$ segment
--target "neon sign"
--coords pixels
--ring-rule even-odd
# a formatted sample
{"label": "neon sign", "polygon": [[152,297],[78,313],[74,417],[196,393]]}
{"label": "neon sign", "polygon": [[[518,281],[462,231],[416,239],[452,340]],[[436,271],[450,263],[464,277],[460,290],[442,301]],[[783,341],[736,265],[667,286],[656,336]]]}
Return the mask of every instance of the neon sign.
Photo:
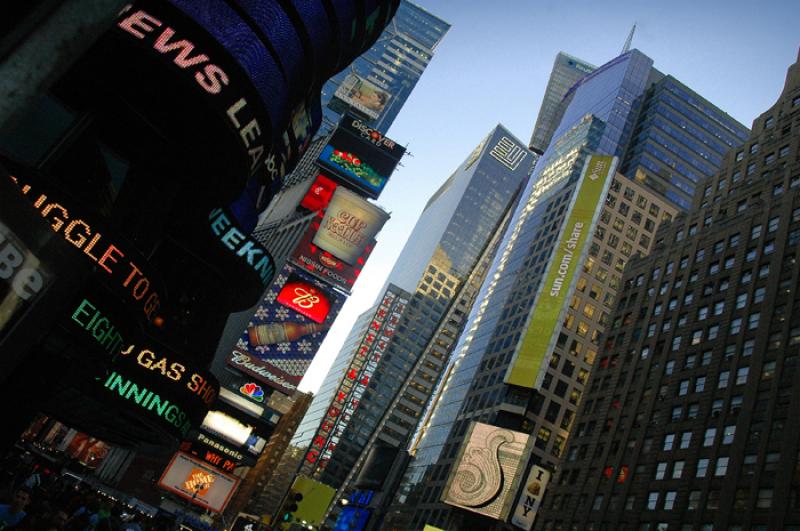
{"label": "neon sign", "polygon": [[161,297],[156,290],[151,276],[145,273],[144,260],[135,256],[131,250],[109,242],[107,237],[97,226],[79,217],[74,217],[74,209],[70,212],[63,201],[55,200],[51,195],[33,192],[33,185],[20,183],[17,177],[11,176],[12,181],[19,186],[21,193],[32,202],[34,208],[49,222],[52,230],[98,265],[100,270],[110,278],[110,285],[141,308],[148,320],[152,321],[161,304]]}
{"label": "neon sign", "polygon": [[294,276],[283,286],[277,297],[277,301],[283,305],[295,311],[317,323],[323,323],[330,312],[331,305],[325,293],[321,290],[308,283],[300,281],[298,277]]}
{"label": "neon sign", "polygon": [[222,209],[218,208],[211,211],[209,218],[212,233],[218,237],[219,241],[224,247],[233,252],[236,257],[244,262],[257,273],[263,285],[267,286],[271,281],[275,272],[274,262],[268,251],[259,243],[237,228],[230,217]]}

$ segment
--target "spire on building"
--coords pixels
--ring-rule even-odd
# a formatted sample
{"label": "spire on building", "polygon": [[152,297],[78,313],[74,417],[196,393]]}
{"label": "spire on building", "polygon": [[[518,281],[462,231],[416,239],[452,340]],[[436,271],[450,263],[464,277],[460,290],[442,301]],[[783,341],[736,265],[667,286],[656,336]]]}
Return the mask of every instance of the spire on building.
{"label": "spire on building", "polygon": [[621,54],[623,54],[629,51],[630,49],[631,44],[636,28],[636,23],[634,23],[630,31],[622,49]]}

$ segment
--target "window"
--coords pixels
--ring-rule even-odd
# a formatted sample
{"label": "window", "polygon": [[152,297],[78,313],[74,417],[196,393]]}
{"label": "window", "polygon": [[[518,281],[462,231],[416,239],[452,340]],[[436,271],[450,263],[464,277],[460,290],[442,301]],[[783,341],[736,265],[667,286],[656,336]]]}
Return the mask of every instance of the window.
{"label": "window", "polygon": [[685,449],[689,447],[691,443],[692,436],[692,432],[688,431],[690,432],[683,432],[681,435],[680,446],[678,446],[682,449]]}
{"label": "window", "polygon": [[747,299],[748,297],[747,293],[741,293],[743,294],[738,294],[736,298],[735,307],[737,309],[741,309],[745,307],[747,303]]}
{"label": "window", "polygon": [[730,371],[725,370],[727,371],[721,371],[719,374],[719,378],[717,388],[720,389],[725,388],[729,385]]}
{"label": "window", "polygon": [[704,433],[704,437],[703,444],[704,447],[709,447],[713,445],[715,439],[716,433],[716,428],[707,428]]}
{"label": "window", "polygon": [[703,330],[696,330],[692,332],[691,345],[695,345],[699,344],[702,340],[703,334]]}
{"label": "window", "polygon": [[671,420],[674,422],[681,420],[682,415],[683,411],[682,406],[676,406],[672,408]]}
{"label": "window", "polygon": [[709,327],[708,332],[708,340],[710,341],[715,339],[718,337],[720,325],[713,325]]}
{"label": "window", "polygon": [[672,350],[675,351],[679,350],[680,348],[681,341],[682,337],[681,336],[677,336],[673,338],[672,345]]}
{"label": "window", "polygon": [[[664,506],[664,510],[673,510],[677,494],[676,491],[667,491],[665,493]],[[666,526],[662,529],[669,529]]]}
{"label": "window", "polygon": [[647,505],[647,509],[650,510],[655,510],[657,506],[659,496],[659,492],[650,492],[648,495]]}
{"label": "window", "polygon": [[754,350],[755,339],[749,339],[744,342],[742,349],[742,357],[751,356]]}
{"label": "window", "polygon": [[730,425],[723,428],[723,433],[722,444],[727,445],[732,444],[733,440],[735,436],[736,426],[734,425]]}
{"label": "window", "polygon": [[729,461],[729,457],[721,457],[717,458],[715,470],[714,475],[717,476],[725,476],[727,473],[728,465]]}
{"label": "window", "polygon": [[724,301],[719,301],[721,302],[716,302],[714,305],[714,315],[720,315],[723,313],[725,305]]}
{"label": "window", "polygon": [[757,328],[759,323],[760,317],[760,312],[755,312],[757,313],[753,313],[749,316],[748,323],[748,329],[753,330]]}
{"label": "window", "polygon": [[709,307],[707,306],[703,306],[698,309],[697,319],[700,320],[704,320],[708,317],[709,311]]}
{"label": "window", "polygon": [[675,438],[675,434],[673,433],[669,433],[671,434],[666,434],[664,438],[663,449],[664,451],[668,451],[673,449]]}
{"label": "window", "polygon": [[751,229],[751,233],[750,237],[751,239],[755,239],[761,236],[762,230],[762,226],[763,225],[759,224],[754,226]]}
{"label": "window", "polygon": [[748,377],[749,371],[749,367],[742,367],[737,370],[736,381],[736,385],[742,385],[746,383]]}
{"label": "window", "polygon": [[775,232],[779,228],[780,218],[779,216],[775,216],[777,217],[770,218],[768,222],[768,232],[770,233]]}
{"label": "window", "polygon": [[683,396],[687,394],[688,394],[689,382],[688,378],[687,380],[683,380],[679,383],[678,396]]}
{"label": "window", "polygon": [[699,413],[699,404],[697,403],[693,403],[688,406],[687,411],[687,419],[696,419]]}
{"label": "window", "polygon": [[697,490],[689,491],[689,495],[687,509],[690,510],[696,510],[700,507],[701,491]]}
{"label": "window", "polygon": [[764,264],[759,268],[758,275],[759,278],[766,278],[769,274],[770,264],[766,263],[768,264]]}
{"label": "window", "polygon": [[742,322],[742,318],[735,318],[731,320],[730,329],[729,333],[732,334],[736,334],[740,332],[741,330]]}
{"label": "window", "polygon": [[761,376],[762,381],[770,380],[775,377],[776,365],[776,361],[770,361],[765,363],[762,367]]}
{"label": "window", "polygon": [[708,351],[704,351],[702,354],[701,361],[701,366],[705,366],[709,365],[711,361],[712,353],[709,349]]}
{"label": "window", "polygon": [[756,508],[763,509],[769,509],[771,506],[773,495],[773,489],[759,489],[756,502]]}
{"label": "window", "polygon": [[694,392],[696,393],[703,392],[705,388],[706,378],[705,376],[701,376],[696,378],[695,383],[695,388]]}
{"label": "window", "polygon": [[603,500],[603,496],[601,495],[597,495],[594,500],[592,507],[592,510],[597,511],[601,508]]}
{"label": "window", "polygon": [[759,144],[757,143],[753,143],[750,147],[749,152],[750,154],[754,154],[758,152],[759,148]]}
{"label": "window", "polygon": [[655,479],[658,480],[663,480],[666,474],[666,471],[668,463],[666,462],[658,462],[657,465],[655,475]]}
{"label": "window", "polygon": [[739,151],[736,153],[735,160],[738,162],[743,160],[744,156],[744,151]]}
{"label": "window", "polygon": [[758,287],[754,292],[753,303],[755,304],[759,303],[763,301],[765,295],[766,289],[765,287]]}
{"label": "window", "polygon": [[697,463],[696,473],[696,477],[701,478],[706,477],[708,469],[709,463],[709,458],[700,458]]}

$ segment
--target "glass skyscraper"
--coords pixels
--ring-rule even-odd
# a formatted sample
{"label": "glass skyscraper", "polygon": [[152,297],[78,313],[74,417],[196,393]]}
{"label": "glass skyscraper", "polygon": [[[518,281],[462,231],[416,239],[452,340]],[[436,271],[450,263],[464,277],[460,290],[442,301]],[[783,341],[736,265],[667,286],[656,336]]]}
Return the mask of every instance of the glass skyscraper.
{"label": "glass skyscraper", "polygon": [[323,124],[318,134],[330,132],[338,123],[342,113],[346,110],[358,115],[371,127],[386,133],[432,58],[436,48],[451,25],[411,2],[402,0],[395,16],[372,47],[352,62],[350,66],[324,84],[322,90]]}
{"label": "glass skyscraper", "polygon": [[556,57],[537,117],[536,122],[529,145],[530,149],[539,154],[543,153],[549,144],[555,130],[559,123],[563,109],[561,105],[563,99],[569,90],[578,80],[595,70],[595,66],[563,52],[559,52]]}
{"label": "glass skyscraper", "polygon": [[[449,529],[491,528],[493,520],[461,511],[441,502],[446,483],[470,423],[476,421],[531,434],[531,462],[553,469],[559,461],[578,404],[628,257],[649,252],[658,223],[671,218],[678,210],[665,194],[654,193],[643,180],[619,174],[613,179],[606,203],[598,202],[595,236],[577,256],[579,270],[559,314],[565,319],[557,340],[544,355],[538,383],[520,387],[504,383],[508,370],[518,355],[527,332],[536,299],[576,196],[578,181],[585,163],[592,154],[613,155],[624,161],[627,152],[644,140],[650,123],[639,119],[646,93],[665,76],[652,68],[652,60],[637,50],[631,50],[581,78],[564,96],[561,119],[524,192],[491,269],[456,348],[452,368],[425,426],[411,448],[415,455],[407,469],[384,528],[420,529],[427,523]],[[710,121],[718,110],[713,110],[696,121]],[[642,168],[632,157],[630,168]],[[679,149],[678,144],[667,142],[669,149]]]}

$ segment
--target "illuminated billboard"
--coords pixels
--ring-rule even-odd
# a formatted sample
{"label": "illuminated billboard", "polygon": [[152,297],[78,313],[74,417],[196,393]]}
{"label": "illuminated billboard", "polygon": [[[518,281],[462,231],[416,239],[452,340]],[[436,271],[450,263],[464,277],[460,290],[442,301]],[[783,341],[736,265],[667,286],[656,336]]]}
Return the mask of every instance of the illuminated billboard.
{"label": "illuminated billboard", "polygon": [[320,164],[349,186],[353,187],[368,197],[377,199],[406,150],[378,131],[364,124],[360,119],[347,115],[342,120],[318,158]]}
{"label": "illuminated billboard", "polygon": [[312,243],[331,253],[332,255],[350,265],[356,264],[359,258],[389,218],[389,214],[378,207],[368,202],[356,194],[339,186],[335,191],[320,225],[313,239]]}
{"label": "illuminated billboard", "polygon": [[344,302],[344,297],[319,280],[304,274],[296,266],[286,264],[264,296],[255,313],[228,358],[227,363],[256,380],[289,395],[293,394],[311,362],[328,330]]}
{"label": "illuminated billboard", "polygon": [[360,402],[376,370],[382,356],[388,347],[408,302],[408,294],[390,287],[379,304],[368,329],[344,374],[334,397],[313,438],[305,458],[304,469],[311,473],[315,470],[325,468]]}
{"label": "illuminated billboard", "polygon": [[295,248],[290,258],[291,261],[311,274],[349,293],[353,287],[376,243],[374,239],[369,241],[362,252],[353,265],[347,263],[339,259],[331,253],[314,244],[313,241],[321,225],[321,218],[315,218]]}
{"label": "illuminated billboard", "polygon": [[515,507],[511,522],[515,525],[526,530],[530,530],[533,524],[551,476],[549,471],[537,465],[533,465],[528,475],[519,499]]}
{"label": "illuminated billboard", "polygon": [[472,421],[467,432],[447,481],[442,497],[443,502],[499,520],[505,520],[509,512],[528,438],[527,434]]}
{"label": "illuminated billboard", "polygon": [[309,210],[314,211],[324,210],[328,205],[337,186],[337,184],[323,174],[318,174],[315,180],[304,197],[300,202],[300,206]]}
{"label": "illuminated billboard", "polygon": [[206,463],[178,451],[174,456],[158,482],[159,487],[167,490],[197,505],[214,512],[222,512],[227,504],[239,483],[239,479],[224,473]]}
{"label": "illuminated billboard", "polygon": [[373,120],[378,119],[384,110],[391,97],[389,93],[363,78],[353,73],[349,73],[334,94],[335,97]]}
{"label": "illuminated billboard", "polygon": [[336,489],[325,484],[307,477],[300,476],[295,479],[290,490],[303,496],[302,501],[297,503],[298,508],[294,513],[294,517],[296,521],[300,521],[309,526],[317,526],[323,523],[326,512],[336,493]]}
{"label": "illuminated billboard", "polygon": [[551,354],[562,324],[565,311],[577,277],[576,273],[583,261],[603,203],[603,199],[607,193],[617,164],[616,157],[593,155],[587,160],[573,197],[573,201],[544,276],[544,280],[533,305],[526,332],[522,337],[504,379],[505,383],[530,388],[539,388],[544,377],[543,367],[547,367],[546,360]]}

